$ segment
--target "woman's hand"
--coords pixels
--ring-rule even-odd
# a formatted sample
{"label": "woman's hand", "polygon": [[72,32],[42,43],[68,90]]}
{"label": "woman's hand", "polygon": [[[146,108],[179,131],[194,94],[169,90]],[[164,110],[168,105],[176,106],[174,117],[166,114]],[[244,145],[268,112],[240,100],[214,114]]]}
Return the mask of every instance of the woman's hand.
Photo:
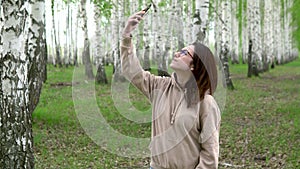
{"label": "woman's hand", "polygon": [[123,30],[122,36],[125,37],[130,37],[132,31],[137,27],[139,23],[143,18],[142,16],[145,14],[145,11],[142,11],[138,12],[129,17],[126,24],[125,28]]}

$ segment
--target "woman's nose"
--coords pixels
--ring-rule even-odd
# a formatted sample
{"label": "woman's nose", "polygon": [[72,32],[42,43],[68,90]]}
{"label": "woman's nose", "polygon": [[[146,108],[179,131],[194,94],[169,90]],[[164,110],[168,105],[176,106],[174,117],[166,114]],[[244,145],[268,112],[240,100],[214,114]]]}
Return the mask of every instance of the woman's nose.
{"label": "woman's nose", "polygon": [[179,52],[175,52],[174,55],[174,57],[178,58],[180,56]]}

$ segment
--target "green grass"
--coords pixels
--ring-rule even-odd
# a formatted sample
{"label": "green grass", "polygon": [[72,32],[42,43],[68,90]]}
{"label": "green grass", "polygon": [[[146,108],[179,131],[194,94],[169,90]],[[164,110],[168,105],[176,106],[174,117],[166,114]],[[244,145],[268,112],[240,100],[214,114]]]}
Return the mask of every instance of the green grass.
{"label": "green grass", "polygon": [[[300,128],[299,124],[300,114],[300,58],[295,61],[278,67],[257,77],[247,78],[247,65],[231,65],[230,69],[235,90],[227,92],[226,104],[225,109],[222,113],[222,121],[220,139],[220,163],[219,168],[225,168],[225,162],[241,168],[299,168],[300,147]],[[75,111],[71,86],[74,68],[58,68],[48,65],[48,81],[44,84],[39,104],[33,114],[33,125],[35,157],[36,168],[69,168],[74,169],[79,168],[149,168],[149,158],[125,158],[105,150],[88,136],[80,124]],[[136,137],[150,137],[150,123],[139,124],[126,119],[115,107],[114,101],[111,97],[111,87],[112,67],[108,66],[106,70],[109,81],[108,85],[95,84],[96,103],[105,119],[113,129],[125,135]],[[129,98],[132,102],[134,107],[146,115],[150,108],[148,101],[136,89],[130,86]],[[85,85],[84,83],[74,85]]]}

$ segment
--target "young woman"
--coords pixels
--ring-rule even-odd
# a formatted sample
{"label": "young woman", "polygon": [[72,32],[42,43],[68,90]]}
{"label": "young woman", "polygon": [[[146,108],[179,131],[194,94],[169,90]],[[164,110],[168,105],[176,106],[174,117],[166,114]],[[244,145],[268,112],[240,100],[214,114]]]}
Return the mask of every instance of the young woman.
{"label": "young woman", "polygon": [[218,167],[219,145],[219,133],[221,117],[220,110],[213,96],[217,86],[217,70],[213,55],[207,47],[200,43],[194,43],[176,52],[170,66],[174,71],[171,77],[159,77],[143,70],[134,52],[131,33],[137,26],[142,19],[144,11],[140,11],[129,18],[123,31],[123,37],[121,43],[121,51],[122,73],[133,84],[149,99],[152,105],[152,140],[150,144],[151,156],[151,161],[150,166],[154,169],[202,169],[207,168],[212,169]]}

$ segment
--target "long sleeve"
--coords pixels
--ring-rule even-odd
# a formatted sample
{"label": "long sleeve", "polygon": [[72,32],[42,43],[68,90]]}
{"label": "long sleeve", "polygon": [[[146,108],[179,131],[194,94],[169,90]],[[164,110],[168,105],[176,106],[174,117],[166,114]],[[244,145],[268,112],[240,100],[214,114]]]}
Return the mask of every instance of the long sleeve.
{"label": "long sleeve", "polygon": [[121,67],[122,75],[126,77],[129,81],[132,81],[133,78],[139,74],[143,73],[143,70],[138,59],[134,53],[133,50],[134,50],[132,42],[132,38],[128,37],[124,37],[122,41],[121,42]]}
{"label": "long sleeve", "polygon": [[221,118],[220,111],[214,99],[210,96],[205,96],[209,98],[205,99],[203,104],[201,104],[201,112],[200,117],[201,131],[199,139],[199,141],[201,149],[199,157],[199,162],[196,168],[197,169],[214,169],[218,168],[219,148],[219,135]]}
{"label": "long sleeve", "polygon": [[219,132],[217,129],[210,138],[205,142],[201,144],[201,150],[199,158],[199,163],[196,169],[217,169],[218,167],[219,148]]}
{"label": "long sleeve", "polygon": [[152,101],[152,91],[156,89],[160,89],[164,87],[168,80],[169,82],[171,78],[167,78],[156,76],[154,75],[149,72],[143,70],[137,57],[134,52],[132,43],[132,39],[129,37],[125,37],[121,42],[121,67],[122,75],[139,89],[146,97]]}

